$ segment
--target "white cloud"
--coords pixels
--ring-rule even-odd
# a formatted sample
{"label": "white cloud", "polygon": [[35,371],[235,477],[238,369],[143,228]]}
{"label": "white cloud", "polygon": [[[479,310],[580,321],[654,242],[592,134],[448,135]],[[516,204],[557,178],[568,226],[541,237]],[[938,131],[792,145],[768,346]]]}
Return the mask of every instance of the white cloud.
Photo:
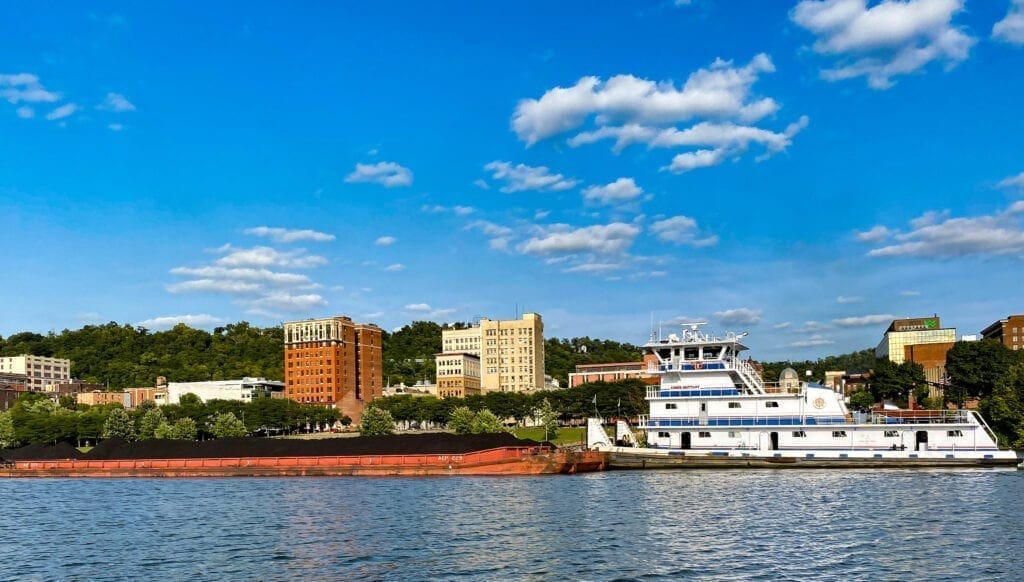
{"label": "white cloud", "polygon": [[46,119],[51,121],[63,119],[68,117],[75,113],[78,109],[77,105],[73,103],[67,103],[56,108],[46,115]]}
{"label": "white cloud", "polygon": [[404,306],[404,310],[412,312],[428,312],[432,309],[430,305],[426,303],[417,303],[415,304],[408,304]]}
{"label": "white cloud", "polygon": [[851,304],[863,302],[863,298],[854,296],[838,296],[836,300],[838,304]]}
{"label": "white cloud", "polygon": [[756,325],[761,320],[762,311],[743,307],[713,313],[722,323],[733,325]]}
{"label": "white cloud", "polygon": [[817,321],[809,320],[810,321],[805,321],[802,327],[795,330],[799,333],[806,333],[818,331],[824,329],[824,325]]}
{"label": "white cloud", "polygon": [[888,238],[892,233],[888,228],[878,225],[867,231],[855,232],[857,240],[864,242],[879,242]]}
{"label": "white cloud", "polygon": [[643,192],[642,188],[638,187],[633,178],[618,178],[616,181],[602,186],[591,186],[583,190],[583,195],[585,199],[597,202],[601,204],[613,204],[633,200],[640,196]]}
{"label": "white cloud", "polygon": [[416,303],[414,304],[408,304],[404,306],[404,310],[415,317],[432,318],[440,318],[450,316],[458,310],[454,308],[434,308],[426,303]]}
{"label": "white cloud", "polygon": [[992,31],[992,38],[1011,44],[1024,45],[1024,0],[1014,0],[1005,18],[994,24]]}
{"label": "white cloud", "polygon": [[405,265],[400,263],[394,263],[384,268],[384,271],[391,272],[399,272],[405,270]]}
{"label": "white cloud", "polygon": [[493,161],[484,166],[485,170],[492,172],[492,179],[505,181],[505,185],[500,188],[501,192],[509,193],[532,190],[543,191],[563,191],[572,188],[578,184],[578,180],[567,178],[561,174],[554,174],[546,167],[533,167],[522,164],[513,165],[509,162],[503,161]]}
{"label": "white cloud", "polygon": [[[577,129],[592,120],[595,128],[581,131],[567,140],[573,148],[607,139],[614,140],[613,151],[618,152],[631,145],[641,143],[649,147],[696,148],[676,156],[671,164],[662,168],[678,173],[719,164],[726,159],[743,154],[754,144],[760,144],[766,151],[758,160],[787,149],[794,136],[807,126],[809,120],[804,116],[780,133],[753,125],[778,111],[780,105],[772,99],[753,96],[752,86],[762,74],[774,72],[774,65],[766,54],[758,54],[745,66],[737,67],[730,61],[717,59],[710,67],[693,72],[680,89],[670,81],[657,82],[628,75],[618,75],[603,81],[596,77],[584,77],[571,87],[557,87],[546,92],[538,99],[523,99],[517,106],[511,125],[519,137],[530,146],[539,141]],[[681,123],[693,124],[683,130],[674,126]]]}
{"label": "white cloud", "polygon": [[974,255],[991,255],[995,256],[1012,255],[1024,257],[1024,201],[1017,201],[1003,211],[990,215],[956,218],[950,218],[944,213],[927,213],[912,221],[908,232],[895,234],[895,243],[868,251],[868,256],[883,257],[912,256],[934,258],[947,258]]}
{"label": "white cloud", "polygon": [[17,109],[16,113],[19,118],[25,119],[29,119],[35,117],[35,113],[34,109],[28,106],[22,106]]}
{"label": "white cloud", "polygon": [[662,241],[677,244],[684,244],[700,248],[716,245],[719,240],[716,235],[700,236],[696,220],[687,216],[679,215],[654,222],[649,229]]}
{"label": "white cloud", "polygon": [[827,339],[820,335],[813,335],[807,339],[795,341],[789,344],[790,347],[816,347],[834,344],[835,342]]}
{"label": "white cloud", "polygon": [[260,298],[249,301],[246,303],[253,308],[258,309],[275,309],[287,312],[304,312],[317,307],[327,306],[327,302],[318,294],[294,294],[284,291],[278,291],[269,293]]}
{"label": "white cloud", "polygon": [[288,243],[307,240],[317,242],[327,242],[335,240],[335,235],[316,231],[309,229],[289,229],[277,227],[261,226],[245,229],[244,234],[270,238],[276,242],[284,243]]}
{"label": "white cloud", "polygon": [[583,263],[565,269],[564,272],[569,273],[602,273],[610,271],[620,270],[625,267],[619,263]]}
{"label": "white cloud", "polygon": [[0,74],[0,97],[12,104],[17,104],[21,102],[30,103],[52,103],[60,100],[60,94],[46,90],[40,83],[36,75],[25,73],[17,74]]}
{"label": "white cloud", "polygon": [[900,292],[900,295],[904,297],[917,297],[921,295],[922,294],[918,291],[910,290],[905,290]]}
{"label": "white cloud", "polygon": [[196,279],[168,285],[165,287],[170,293],[204,292],[232,294],[248,294],[257,293],[263,289],[262,285],[256,283],[227,279]]}
{"label": "white cloud", "polygon": [[997,185],[998,188],[1019,188],[1024,189],[1024,172],[1017,175],[1008,177],[1000,181]]}
{"label": "white cloud", "polygon": [[124,127],[123,124],[117,123],[112,123],[107,126],[111,131],[119,132],[122,131]]}
{"label": "white cloud", "polygon": [[395,243],[397,239],[392,236],[381,236],[376,239],[374,244],[378,246],[389,246]]}
{"label": "white cloud", "polygon": [[136,325],[149,329],[158,330],[171,328],[180,323],[193,327],[200,328],[212,326],[225,321],[221,318],[206,314],[187,314],[185,315],[161,316],[139,321]]}
{"label": "white cloud", "polygon": [[135,106],[122,95],[117,93],[109,92],[102,104],[97,107],[99,109],[117,112],[123,112],[134,111],[136,110]]}
{"label": "white cloud", "polygon": [[382,185],[388,188],[411,185],[413,180],[413,174],[411,170],[394,162],[381,162],[372,164],[357,163],[354,171],[345,177],[345,182],[352,183],[368,182]]}
{"label": "white cloud", "polygon": [[457,205],[450,207],[439,205],[424,205],[420,208],[423,212],[432,213],[445,213],[450,212],[458,216],[468,216],[476,211],[474,207]]}
{"label": "white cloud", "polygon": [[489,244],[492,249],[502,251],[507,251],[510,244],[514,237],[514,232],[511,228],[483,220],[478,220],[472,222],[465,227],[466,230],[476,230],[489,237]]}
{"label": "white cloud", "polygon": [[291,251],[282,251],[269,247],[235,248],[229,246],[218,250],[231,252],[216,261],[218,265],[228,267],[273,267],[312,268],[326,264],[327,260],[321,256],[308,254],[304,249],[298,249]]}
{"label": "white cloud", "polygon": [[490,190],[490,186],[485,180],[481,179],[476,179],[472,184],[484,190]]}
{"label": "white cloud", "polygon": [[302,274],[272,271],[265,268],[234,268],[215,266],[203,266],[201,267],[177,267],[170,270],[171,274],[183,277],[195,277],[203,279],[220,279],[238,281],[246,281],[261,284],[268,284],[282,286],[311,286],[312,283],[308,276]]}
{"label": "white cloud", "polygon": [[816,53],[838,57],[835,67],[821,71],[824,79],[833,81],[864,76],[871,88],[884,89],[893,85],[893,77],[913,73],[934,61],[943,62],[948,69],[967,59],[971,48],[977,42],[952,23],[953,17],[964,9],[962,0],[885,0],[868,8],[866,0],[803,0],[789,13],[792,21],[816,35],[817,39],[813,46]]}
{"label": "white cloud", "polygon": [[833,324],[839,327],[847,328],[858,327],[873,326],[891,322],[896,317],[891,314],[872,314],[868,315],[842,318],[832,320]]}
{"label": "white cloud", "polygon": [[791,322],[786,321],[788,322],[783,322],[776,324],[772,325],[773,329],[780,330],[786,329],[792,326]]}
{"label": "white cloud", "polygon": [[619,222],[606,225],[597,225],[573,229],[567,225],[555,225],[542,229],[542,233],[525,241],[518,249],[521,253],[540,255],[564,253],[587,252],[602,254],[621,253],[629,248],[640,231],[638,226]]}

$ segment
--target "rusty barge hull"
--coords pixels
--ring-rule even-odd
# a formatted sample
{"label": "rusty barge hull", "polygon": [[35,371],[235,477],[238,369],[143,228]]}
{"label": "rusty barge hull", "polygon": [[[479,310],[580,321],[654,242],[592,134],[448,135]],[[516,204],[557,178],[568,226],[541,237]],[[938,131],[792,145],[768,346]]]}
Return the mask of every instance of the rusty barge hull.
{"label": "rusty barge hull", "polygon": [[504,447],[495,449],[458,454],[372,455],[342,456],[194,458],[180,459],[54,460],[16,461],[0,469],[0,477],[19,478],[130,478],[270,477],[397,476],[431,476],[476,475],[484,476],[565,474],[600,471],[606,468],[607,455],[596,451],[571,452],[532,447]]}

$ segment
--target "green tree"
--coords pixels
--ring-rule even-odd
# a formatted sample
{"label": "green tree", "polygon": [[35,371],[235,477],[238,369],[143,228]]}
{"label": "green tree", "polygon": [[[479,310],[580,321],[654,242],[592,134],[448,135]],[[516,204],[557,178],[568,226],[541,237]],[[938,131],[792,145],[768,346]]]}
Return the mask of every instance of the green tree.
{"label": "green tree", "polygon": [[196,422],[190,418],[186,417],[178,420],[171,424],[165,422],[159,425],[155,431],[155,438],[162,439],[185,440],[195,440],[198,434],[198,428]]}
{"label": "green tree", "polygon": [[218,414],[215,419],[211,431],[216,438],[243,437],[247,434],[246,428],[238,418],[232,413],[228,413]]}
{"label": "green tree", "polygon": [[395,429],[395,422],[390,412],[372,405],[370,405],[363,413],[359,429],[362,436],[376,436],[393,434]]}
{"label": "green tree", "polygon": [[476,413],[471,425],[471,432],[474,434],[483,434],[507,432],[501,420],[489,410],[485,409]]}
{"label": "green tree", "polygon": [[156,438],[156,431],[159,426],[166,423],[166,419],[162,411],[158,408],[153,408],[143,413],[139,419],[138,424],[138,435],[140,440]]}
{"label": "green tree", "polygon": [[547,398],[544,398],[541,403],[536,412],[537,417],[545,431],[545,441],[549,440],[557,436],[558,422],[558,414],[553,408]]}
{"label": "green tree", "polygon": [[118,407],[113,409],[104,424],[102,438],[120,438],[129,441],[135,441],[137,435],[134,423],[130,415],[122,408]]}
{"label": "green tree", "polygon": [[850,395],[850,407],[854,410],[868,410],[872,408],[876,402],[875,398],[869,390],[860,390]]}
{"label": "green tree", "polygon": [[910,393],[917,388],[926,384],[923,368],[919,363],[905,362],[897,365],[886,358],[879,358],[872,372],[869,383],[869,388],[876,401],[890,400],[905,403]]}
{"label": "green tree", "polygon": [[1008,445],[1016,450],[1024,449],[1024,362],[1011,366],[1003,376],[997,382],[990,396],[981,400],[979,408],[981,413],[988,421],[993,430],[999,435],[1002,445]]}
{"label": "green tree", "polygon": [[10,412],[0,412],[0,448],[12,448],[17,446],[18,442],[16,438],[13,421]]}
{"label": "green tree", "polygon": [[997,340],[984,340],[976,342],[957,342],[946,354],[946,370],[951,385],[946,391],[948,400],[960,403],[966,398],[975,397],[983,398],[991,394],[995,386],[1003,377],[1014,363],[1021,359],[1015,353]]}
{"label": "green tree", "polygon": [[469,434],[472,432],[473,424],[476,414],[466,406],[460,406],[453,410],[447,424],[448,428],[456,434]]}

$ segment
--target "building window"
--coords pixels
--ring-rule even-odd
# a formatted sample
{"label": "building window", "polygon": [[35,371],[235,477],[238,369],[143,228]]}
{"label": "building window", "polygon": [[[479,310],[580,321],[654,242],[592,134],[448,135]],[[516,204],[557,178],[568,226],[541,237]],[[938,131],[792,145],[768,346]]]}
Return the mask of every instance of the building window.
{"label": "building window", "polygon": [[837,431],[833,431],[832,434],[833,438],[846,438],[847,434],[845,430],[839,430]]}
{"label": "building window", "polygon": [[805,431],[801,430],[797,430],[799,431],[793,431],[791,435],[795,438],[804,438],[807,436]]}

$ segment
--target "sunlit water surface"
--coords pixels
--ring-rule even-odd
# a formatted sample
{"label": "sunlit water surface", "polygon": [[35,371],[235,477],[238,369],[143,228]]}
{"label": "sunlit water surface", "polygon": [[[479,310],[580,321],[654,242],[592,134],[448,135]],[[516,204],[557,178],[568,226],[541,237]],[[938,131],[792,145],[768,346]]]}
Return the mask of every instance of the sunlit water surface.
{"label": "sunlit water surface", "polygon": [[501,478],[350,478],[1,480],[0,579],[299,579],[657,579],[706,578],[731,579],[992,579],[1021,580],[1024,566],[1024,471],[767,471],[622,472],[572,476]]}

